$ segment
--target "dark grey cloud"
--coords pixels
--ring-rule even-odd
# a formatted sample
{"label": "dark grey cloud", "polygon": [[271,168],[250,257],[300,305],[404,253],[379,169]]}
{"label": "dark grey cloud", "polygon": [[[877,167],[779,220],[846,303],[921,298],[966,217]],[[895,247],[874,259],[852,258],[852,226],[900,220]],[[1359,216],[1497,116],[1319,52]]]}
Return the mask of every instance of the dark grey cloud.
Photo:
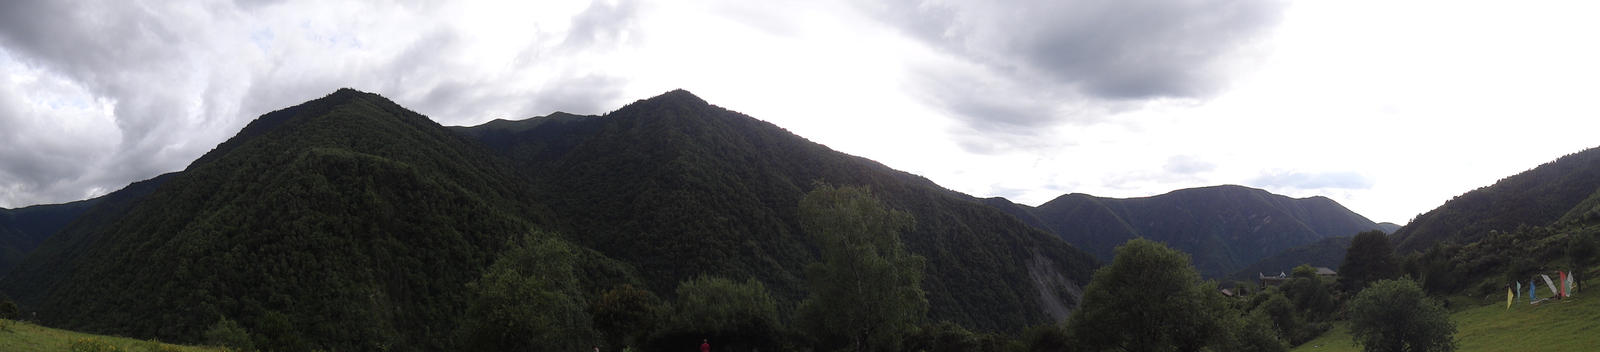
{"label": "dark grey cloud", "polygon": [[[446,124],[476,122],[492,117],[529,117],[560,110],[594,114],[619,101],[623,80],[585,61],[628,43],[636,34],[637,5],[632,1],[597,1],[573,16],[569,26],[476,27],[452,16],[453,3],[425,1],[399,4],[328,3],[312,1],[244,1],[213,3],[158,2],[154,3],[20,0],[0,2],[0,76],[27,76],[23,81],[0,79],[0,137],[0,207],[68,201],[114,190],[128,183],[179,169],[227,138],[256,116],[348,87],[380,93]],[[59,98],[105,105],[104,109],[66,108],[40,102]],[[508,54],[488,48],[506,46],[539,54],[528,57],[484,57],[482,53]],[[29,85],[61,85],[41,92]]]}
{"label": "dark grey cloud", "polygon": [[[925,97],[978,130],[991,130],[1001,137],[1028,136],[1032,130],[1068,122],[1093,123],[1105,115],[1154,99],[1204,99],[1225,85],[1234,67],[1250,61],[1253,44],[1277,24],[1286,4],[1280,1],[1230,0],[1168,1],[1142,0],[1097,0],[1051,1],[1008,0],[973,2],[907,0],[865,5],[878,18],[938,50],[970,63],[972,67],[937,65],[912,68],[912,75],[927,81],[951,81],[943,84],[909,84],[914,89],[923,89]],[[1005,84],[972,80],[971,76],[994,77]],[[983,127],[994,123],[1002,127]]]}
{"label": "dark grey cloud", "polygon": [[1314,189],[1370,189],[1375,184],[1372,179],[1362,174],[1355,172],[1309,172],[1287,171],[1277,171],[1264,173],[1249,181],[1250,185],[1267,188],[1281,188],[1309,190]]}

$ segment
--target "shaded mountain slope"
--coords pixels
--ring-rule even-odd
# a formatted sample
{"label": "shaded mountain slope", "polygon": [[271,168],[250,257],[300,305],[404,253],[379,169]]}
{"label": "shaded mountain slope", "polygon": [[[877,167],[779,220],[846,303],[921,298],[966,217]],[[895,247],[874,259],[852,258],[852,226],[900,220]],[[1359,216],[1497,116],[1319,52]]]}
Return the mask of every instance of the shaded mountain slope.
{"label": "shaded mountain slope", "polygon": [[1288,249],[1260,260],[1228,276],[1227,279],[1254,282],[1260,274],[1273,275],[1290,272],[1294,267],[1305,264],[1315,267],[1324,267],[1337,270],[1343,262],[1346,253],[1353,236],[1339,236],[1325,238],[1312,243]]}
{"label": "shaded mountain slope", "polygon": [[577,234],[580,243],[637,266],[655,292],[668,292],[679,281],[701,274],[760,279],[784,302],[797,302],[804,294],[803,266],[816,259],[816,250],[797,225],[797,201],[820,181],[838,185],[865,185],[890,206],[913,214],[916,228],[901,236],[911,251],[928,259],[924,283],[935,319],[951,320],[974,329],[1015,331],[1026,325],[1064,318],[1095,265],[1088,255],[966,196],[937,186],[928,180],[810,142],[772,124],[709,104],[681,89],[629,105],[604,116],[539,118],[519,123],[530,128],[515,130],[506,122],[468,128],[462,133],[479,137],[536,178],[539,191],[566,230]]}
{"label": "shaded mountain slope", "polygon": [[1404,252],[1424,250],[1438,242],[1471,243],[1479,240],[1492,231],[1509,232],[1521,226],[1545,226],[1557,221],[1587,202],[1600,188],[1600,148],[1593,148],[1566,156],[1453,198],[1437,208],[1421,214],[1393,234],[1397,251]]}
{"label": "shaded mountain slope", "polygon": [[67,226],[106,196],[91,199],[60,204],[38,205],[15,209],[0,209],[0,277],[4,277],[11,269],[48,238]]}
{"label": "shaded mountain slope", "polygon": [[230,317],[253,331],[287,341],[344,350],[445,348],[465,301],[464,284],[477,275],[509,237],[526,232],[535,211],[514,200],[527,196],[520,179],[476,144],[381,97],[346,89],[307,103],[265,115],[179,173],[163,176],[153,190],[130,201],[104,200],[74,225],[48,240],[0,285],[49,325],[103,333],[192,342],[220,317]]}
{"label": "shaded mountain slope", "polygon": [[1293,247],[1311,243],[1327,237],[1352,235],[1361,231],[1380,228],[1377,224],[1324,197],[1294,199],[1258,189],[1229,185],[1179,190],[1158,196],[1126,199],[1104,198],[1081,194],[1067,194],[1034,208],[1020,207],[1043,224],[1046,229],[1103,260],[1110,260],[1115,247],[1132,238],[1141,237],[1159,241],[1190,254],[1192,260],[1203,276],[1214,278],[1233,273],[1261,259]]}

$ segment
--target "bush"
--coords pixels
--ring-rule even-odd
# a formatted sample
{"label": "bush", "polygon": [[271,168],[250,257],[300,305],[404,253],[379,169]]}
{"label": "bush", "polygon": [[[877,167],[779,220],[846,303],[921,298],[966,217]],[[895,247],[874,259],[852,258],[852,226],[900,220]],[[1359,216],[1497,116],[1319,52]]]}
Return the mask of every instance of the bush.
{"label": "bush", "polygon": [[74,352],[119,352],[123,351],[121,348],[99,339],[95,338],[79,338],[74,340],[69,347],[69,351]]}
{"label": "bush", "polygon": [[1359,293],[1350,304],[1350,327],[1352,338],[1367,351],[1397,351],[1438,352],[1453,351],[1455,347],[1454,335],[1456,328],[1449,318],[1448,312],[1435,301],[1425,296],[1422,289],[1413,281],[1402,279],[1378,281]]}
{"label": "bush", "polygon": [[254,348],[250,334],[236,322],[224,317],[208,329],[204,334],[205,343],[214,346],[226,347],[231,349],[240,350],[253,350]]}
{"label": "bush", "polygon": [[6,319],[15,320],[20,317],[20,311],[15,303],[9,299],[0,300],[0,319]]}

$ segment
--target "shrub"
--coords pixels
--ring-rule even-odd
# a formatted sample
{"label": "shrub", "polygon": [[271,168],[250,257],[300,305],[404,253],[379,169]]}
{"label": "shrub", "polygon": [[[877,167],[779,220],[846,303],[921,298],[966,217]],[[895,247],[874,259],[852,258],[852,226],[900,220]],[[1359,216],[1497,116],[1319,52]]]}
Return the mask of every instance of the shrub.
{"label": "shrub", "polygon": [[69,347],[69,351],[74,352],[119,352],[123,351],[121,348],[99,339],[95,338],[79,338],[74,340]]}
{"label": "shrub", "polygon": [[250,334],[236,322],[224,317],[210,327],[204,334],[205,343],[214,346],[219,346],[239,350],[253,350],[254,348]]}

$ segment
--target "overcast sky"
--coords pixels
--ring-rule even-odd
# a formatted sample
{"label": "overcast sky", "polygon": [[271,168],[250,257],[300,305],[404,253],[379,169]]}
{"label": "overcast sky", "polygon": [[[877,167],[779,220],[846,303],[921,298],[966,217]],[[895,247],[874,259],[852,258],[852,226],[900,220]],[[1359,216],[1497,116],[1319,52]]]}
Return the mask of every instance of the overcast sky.
{"label": "overcast sky", "polygon": [[813,141],[929,178],[956,191],[1036,205],[1068,192],[1117,197],[1151,196],[1190,187],[1235,183],[1298,197],[1325,195],[1374,220],[1402,223],[1452,197],[1570,153],[1600,145],[1600,49],[1595,5],[1577,1],[1362,1],[1098,0],[1046,1],[528,1],[515,6],[473,1],[102,1],[0,1],[0,208],[62,202],[101,195],[133,182],[180,169],[263,113],[326,95],[341,86],[376,92],[446,125],[474,125],[496,118],[519,119],[561,111],[595,115],[680,87],[715,104],[775,123]]}

